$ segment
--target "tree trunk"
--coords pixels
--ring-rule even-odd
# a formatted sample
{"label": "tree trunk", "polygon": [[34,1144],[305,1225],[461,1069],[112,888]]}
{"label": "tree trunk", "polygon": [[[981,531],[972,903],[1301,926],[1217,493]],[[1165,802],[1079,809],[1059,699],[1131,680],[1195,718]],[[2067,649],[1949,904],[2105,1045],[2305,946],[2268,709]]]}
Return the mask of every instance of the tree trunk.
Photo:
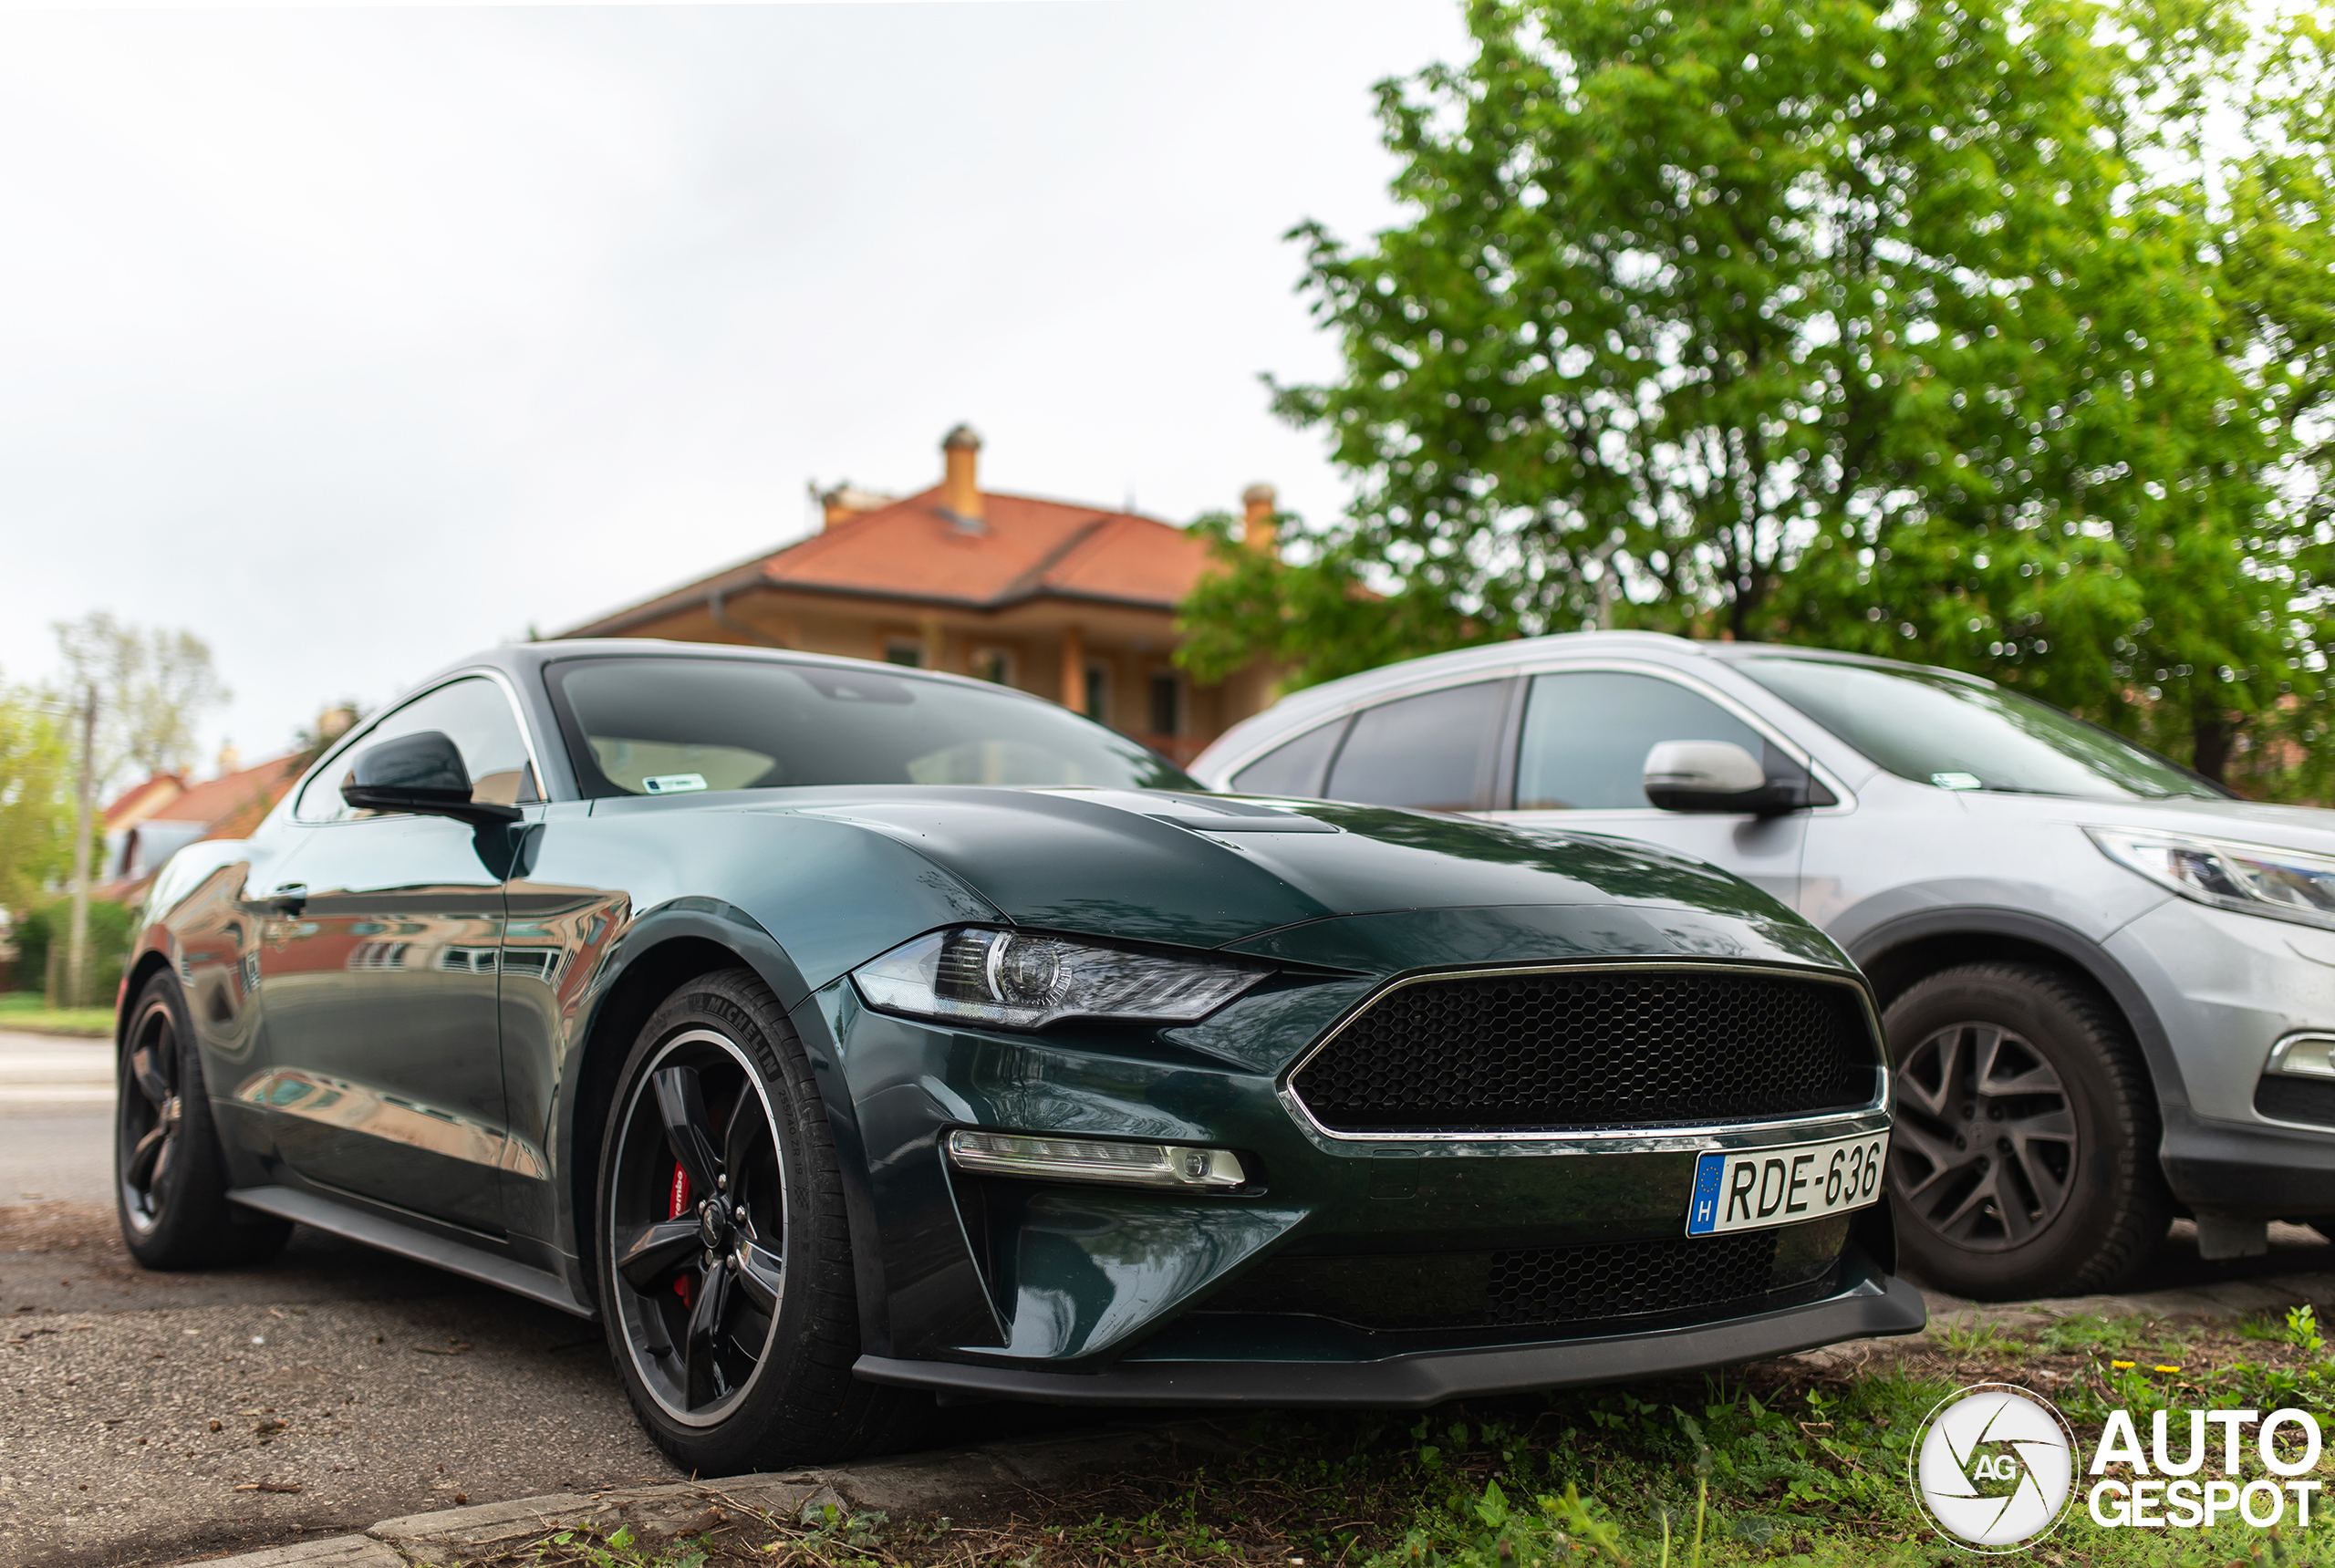
{"label": "tree trunk", "polygon": [[2193,713],[2193,768],[2216,784],[2226,784],[2226,772],[2235,739],[2235,728],[2220,711],[2206,711]]}
{"label": "tree trunk", "polygon": [[92,687],[86,689],[81,714],[81,752],[73,873],[73,898],[70,919],[67,979],[67,1006],[88,1006],[88,913],[91,864],[91,832],[96,781],[94,775],[94,732],[97,711],[96,691]]}

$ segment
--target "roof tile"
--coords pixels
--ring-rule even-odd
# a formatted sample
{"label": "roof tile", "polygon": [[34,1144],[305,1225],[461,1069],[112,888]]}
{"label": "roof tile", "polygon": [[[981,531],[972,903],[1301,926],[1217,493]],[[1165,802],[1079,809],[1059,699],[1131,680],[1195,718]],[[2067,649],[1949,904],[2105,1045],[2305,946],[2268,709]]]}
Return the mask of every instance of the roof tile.
{"label": "roof tile", "polygon": [[1116,599],[1170,607],[1186,595],[1206,565],[1207,545],[1179,528],[1141,515],[1015,495],[983,493],[984,515],[977,528],[964,524],[942,509],[939,486],[833,526],[821,534],[776,552],[762,565],[762,576],[775,586],[874,593],[989,605],[1046,593]]}

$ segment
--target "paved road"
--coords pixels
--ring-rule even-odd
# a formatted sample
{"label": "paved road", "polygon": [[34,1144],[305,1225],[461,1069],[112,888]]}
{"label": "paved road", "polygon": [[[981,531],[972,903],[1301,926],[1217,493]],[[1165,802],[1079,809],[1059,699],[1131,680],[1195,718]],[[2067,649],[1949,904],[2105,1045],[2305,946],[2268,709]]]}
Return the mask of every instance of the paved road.
{"label": "paved road", "polygon": [[110,1138],[110,1115],[114,1101],[109,1042],[0,1031],[0,1205],[46,1200],[102,1203],[110,1202],[106,1163],[88,1155]]}
{"label": "paved road", "polygon": [[110,1052],[104,1044],[0,1033],[0,1563],[41,1565],[180,1561],[205,1551],[359,1529],[380,1518],[471,1501],[679,1478],[640,1434],[611,1373],[598,1328],[428,1267],[401,1262],[303,1228],[277,1261],[264,1268],[160,1276],[135,1269],[119,1245],[110,1206]]}
{"label": "paved road", "polygon": [[[136,1270],[120,1247],[110,1206],[109,1047],[0,1033],[0,1563],[35,1567],[179,1562],[207,1552],[358,1530],[377,1520],[453,1504],[679,1479],[636,1428],[595,1326],[430,1268],[387,1257],[306,1229],[265,1268],[164,1275]],[[2335,1249],[2309,1229],[2278,1227],[2272,1256],[2233,1266],[2201,1262],[2184,1224],[2134,1289],[2170,1289],[2250,1275],[2319,1273],[2335,1299]],[[946,1436],[963,1440],[1096,1420],[1106,1413],[988,1406],[958,1411]]]}

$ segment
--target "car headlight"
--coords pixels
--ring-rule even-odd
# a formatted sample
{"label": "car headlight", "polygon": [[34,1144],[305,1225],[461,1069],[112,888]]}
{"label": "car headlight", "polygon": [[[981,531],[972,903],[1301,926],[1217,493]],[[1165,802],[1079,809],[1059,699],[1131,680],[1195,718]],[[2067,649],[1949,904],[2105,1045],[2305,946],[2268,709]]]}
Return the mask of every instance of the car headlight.
{"label": "car headlight", "polygon": [[870,1006],[924,1017],[1031,1028],[1074,1017],[1152,1022],[1195,1022],[1260,981],[1271,971],[1261,968],[1067,940],[1060,938],[983,928],[960,928],[921,936],[852,971],[859,991]]}
{"label": "car headlight", "polygon": [[2143,830],[2086,828],[2095,844],[2112,859],[2186,898],[2216,907],[2335,929],[2335,858],[2296,851]]}

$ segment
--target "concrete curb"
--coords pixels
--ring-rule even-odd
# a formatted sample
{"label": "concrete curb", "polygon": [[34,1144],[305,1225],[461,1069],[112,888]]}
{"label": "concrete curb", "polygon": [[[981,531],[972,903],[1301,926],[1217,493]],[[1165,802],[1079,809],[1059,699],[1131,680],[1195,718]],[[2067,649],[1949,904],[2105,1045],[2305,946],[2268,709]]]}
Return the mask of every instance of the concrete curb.
{"label": "concrete curb", "polygon": [[880,1511],[895,1516],[935,1514],[976,1507],[1000,1495],[1046,1490],[1084,1477],[1188,1452],[1214,1456],[1235,1451],[1212,1428],[1190,1423],[1152,1428],[1114,1428],[835,1469],[807,1469],[581,1494],[555,1494],[383,1520],[364,1532],[202,1562],[209,1568],[446,1568],[466,1560],[502,1552],[552,1531],[587,1526],[607,1533],[627,1524],[647,1544],[705,1526],[710,1511],[796,1519],[825,1504],[846,1511]]}
{"label": "concrete curb", "polygon": [[1998,1324],[2006,1327],[2038,1326],[2071,1316],[2093,1314],[2108,1317],[2131,1317],[2226,1319],[2309,1304],[2323,1314],[2335,1305],[2335,1274],[2307,1273],[2262,1276],[2181,1288],[2113,1295],[2102,1294],[1998,1304],[1978,1303],[1925,1291],[1933,1324]]}
{"label": "concrete curb", "polygon": [[[2311,1304],[2324,1320],[2335,1313],[2335,1273],[2302,1273],[2230,1281],[2188,1288],[2001,1303],[1977,1303],[1925,1289],[1922,1292],[1930,1315],[1923,1337],[1940,1338],[1946,1332],[1982,1328],[2032,1329],[2074,1316],[2231,1319]],[[1897,1342],[1861,1338],[1798,1353],[1792,1359],[1824,1369],[1859,1367]]]}

